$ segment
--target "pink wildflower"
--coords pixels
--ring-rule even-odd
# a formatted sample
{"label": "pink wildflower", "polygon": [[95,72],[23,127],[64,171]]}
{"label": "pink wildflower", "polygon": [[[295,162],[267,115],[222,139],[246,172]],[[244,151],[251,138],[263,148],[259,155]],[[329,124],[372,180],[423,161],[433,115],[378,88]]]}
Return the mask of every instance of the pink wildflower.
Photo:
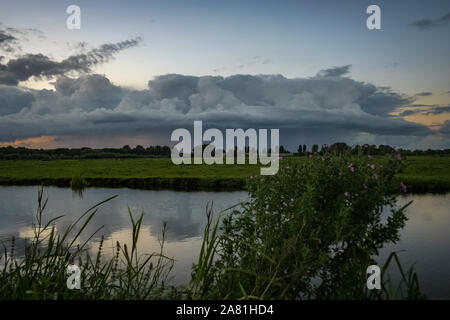
{"label": "pink wildflower", "polygon": [[407,187],[402,181],[401,184],[401,188],[404,193],[408,192],[407,191]]}

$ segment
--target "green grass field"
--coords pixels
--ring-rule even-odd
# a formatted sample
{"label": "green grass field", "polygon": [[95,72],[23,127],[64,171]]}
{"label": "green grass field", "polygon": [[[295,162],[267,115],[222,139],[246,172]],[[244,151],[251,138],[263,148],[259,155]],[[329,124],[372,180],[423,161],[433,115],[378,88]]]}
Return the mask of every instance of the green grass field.
{"label": "green grass field", "polygon": [[[147,159],[100,159],[43,161],[33,160],[20,160],[16,161],[4,160],[0,161],[0,185],[16,185],[39,184],[69,186],[72,177],[82,174],[91,186],[108,187],[162,188],[191,190],[204,189],[242,189],[246,178],[250,176],[259,174],[259,165],[174,165],[169,158]],[[414,192],[445,192],[450,190],[450,157],[426,156],[412,156],[407,159],[408,166],[399,176]],[[302,161],[303,157],[286,157],[281,161]]]}

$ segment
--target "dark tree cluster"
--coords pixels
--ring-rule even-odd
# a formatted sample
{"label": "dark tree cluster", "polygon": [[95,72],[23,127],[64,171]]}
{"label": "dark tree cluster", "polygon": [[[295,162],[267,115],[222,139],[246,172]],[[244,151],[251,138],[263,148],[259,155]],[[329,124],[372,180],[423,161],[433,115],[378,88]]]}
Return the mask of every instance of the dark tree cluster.
{"label": "dark tree cluster", "polygon": [[46,160],[69,159],[93,159],[116,158],[135,158],[170,157],[171,149],[167,146],[150,146],[146,148],[140,145],[132,148],[127,145],[121,148],[105,148],[101,149],[83,148],[71,148],[43,149],[30,149],[22,147],[13,147],[9,146],[0,148],[0,160]]}
{"label": "dark tree cluster", "polygon": [[343,142],[338,142],[331,145],[322,145],[319,152],[319,147],[316,143],[312,145],[311,149],[308,149],[307,145],[303,144],[298,146],[297,153],[294,155],[307,155],[313,153],[322,153],[325,151],[332,151],[337,153],[346,152],[350,152],[354,154],[361,152],[365,154],[376,155],[383,155],[394,154],[398,150],[401,154],[406,155],[450,155],[450,149],[433,149],[421,150],[417,149],[413,150],[398,148],[398,149],[395,148],[388,145],[358,145],[350,146]]}

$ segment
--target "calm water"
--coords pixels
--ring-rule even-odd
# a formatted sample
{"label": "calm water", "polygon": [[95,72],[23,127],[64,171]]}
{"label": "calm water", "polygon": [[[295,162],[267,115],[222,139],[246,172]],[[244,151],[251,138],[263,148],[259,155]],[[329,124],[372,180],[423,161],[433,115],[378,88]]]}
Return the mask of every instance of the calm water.
{"label": "calm water", "polygon": [[[216,212],[227,208],[248,198],[246,192],[189,192],[133,190],[127,189],[90,188],[86,190],[82,199],[73,195],[70,189],[63,188],[47,187],[44,193],[49,199],[45,216],[50,218],[65,214],[56,227],[62,231],[89,207],[113,195],[118,195],[117,198],[103,205],[88,228],[85,237],[92,233],[101,225],[105,226],[94,240],[92,247],[96,248],[101,234],[105,235],[105,244],[111,254],[115,241],[130,243],[131,233],[127,207],[135,214],[145,213],[139,245],[140,251],[146,253],[158,251],[159,247],[158,239],[161,234],[163,220],[168,224],[165,251],[167,255],[176,259],[173,275],[173,284],[186,284],[190,277],[191,266],[198,256],[205,220],[205,207],[208,202],[214,200],[213,206]],[[407,266],[415,263],[415,268],[418,274],[423,291],[433,298],[450,298],[450,194],[445,195],[416,195],[400,199],[400,204],[410,200],[415,200],[406,212],[409,219],[398,244],[389,246],[381,251],[379,262],[383,263],[390,252],[404,250],[399,255],[403,264]],[[9,241],[13,235],[20,241],[32,237],[31,223],[37,207],[37,187],[0,187],[0,241]]]}

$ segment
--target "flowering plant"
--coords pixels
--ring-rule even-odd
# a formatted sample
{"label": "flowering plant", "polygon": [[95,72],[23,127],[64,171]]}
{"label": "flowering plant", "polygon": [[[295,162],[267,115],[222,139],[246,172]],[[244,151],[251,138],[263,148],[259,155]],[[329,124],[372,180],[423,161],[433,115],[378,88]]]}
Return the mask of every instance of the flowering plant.
{"label": "flowering plant", "polygon": [[230,297],[239,297],[243,290],[249,294],[260,297],[266,296],[292,299],[304,297],[329,298],[334,297],[349,298],[361,297],[365,291],[366,267],[376,262],[372,259],[386,243],[399,241],[399,230],[404,226],[406,219],[404,212],[405,207],[397,208],[396,196],[407,188],[395,178],[395,174],[401,170],[403,165],[401,157],[395,155],[376,159],[363,154],[337,153],[329,151],[322,154],[309,157],[282,161],[280,171],[275,176],[265,176],[264,181],[254,178],[248,180],[249,201],[224,219],[219,249],[220,258],[215,262],[219,270],[228,270],[218,278],[217,286],[231,290]]}

